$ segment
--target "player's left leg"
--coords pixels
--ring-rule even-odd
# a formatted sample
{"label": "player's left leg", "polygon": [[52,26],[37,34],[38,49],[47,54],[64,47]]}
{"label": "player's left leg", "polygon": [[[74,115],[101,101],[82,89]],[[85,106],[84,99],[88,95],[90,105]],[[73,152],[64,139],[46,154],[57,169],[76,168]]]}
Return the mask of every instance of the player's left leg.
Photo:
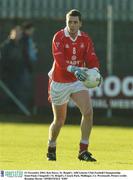
{"label": "player's left leg", "polygon": [[91,157],[91,153],[88,152],[88,150],[89,140],[93,123],[93,109],[92,105],[91,98],[88,91],[87,90],[83,90],[79,92],[77,92],[72,94],[71,97],[76,104],[78,108],[79,108],[82,115],[81,124],[81,134],[80,147],[79,154],[78,158],[81,160],[90,161],[96,161],[95,159]]}

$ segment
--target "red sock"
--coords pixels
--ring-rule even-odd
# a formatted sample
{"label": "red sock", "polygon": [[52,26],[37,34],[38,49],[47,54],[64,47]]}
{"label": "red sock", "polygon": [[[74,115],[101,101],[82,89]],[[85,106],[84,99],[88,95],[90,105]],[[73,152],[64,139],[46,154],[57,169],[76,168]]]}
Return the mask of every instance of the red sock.
{"label": "red sock", "polygon": [[83,151],[87,151],[88,149],[88,144],[86,144],[80,143],[80,148],[79,152],[81,153]]}

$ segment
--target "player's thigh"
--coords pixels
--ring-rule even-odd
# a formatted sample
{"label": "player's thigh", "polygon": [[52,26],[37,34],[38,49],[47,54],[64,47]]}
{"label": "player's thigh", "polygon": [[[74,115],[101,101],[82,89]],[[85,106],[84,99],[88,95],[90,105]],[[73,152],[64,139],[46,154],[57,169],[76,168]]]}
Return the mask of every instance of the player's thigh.
{"label": "player's thigh", "polygon": [[67,103],[66,103],[62,105],[58,105],[52,104],[52,108],[54,117],[54,121],[60,121],[65,122],[67,111]]}
{"label": "player's thigh", "polygon": [[72,94],[71,97],[72,99],[76,104],[79,108],[82,114],[91,113],[93,113],[92,103],[91,98],[88,91],[87,90],[83,90]]}
{"label": "player's thigh", "polygon": [[69,83],[60,83],[52,81],[49,86],[49,98],[52,103],[52,104],[57,105],[62,105],[69,102],[71,91],[71,84]]}

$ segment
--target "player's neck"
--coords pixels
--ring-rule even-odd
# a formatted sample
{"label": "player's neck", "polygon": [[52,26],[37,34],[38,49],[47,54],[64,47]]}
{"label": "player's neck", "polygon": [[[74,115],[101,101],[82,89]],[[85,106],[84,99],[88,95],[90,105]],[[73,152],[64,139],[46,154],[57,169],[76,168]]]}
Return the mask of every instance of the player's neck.
{"label": "player's neck", "polygon": [[70,37],[74,40],[77,36],[77,33],[69,33]]}

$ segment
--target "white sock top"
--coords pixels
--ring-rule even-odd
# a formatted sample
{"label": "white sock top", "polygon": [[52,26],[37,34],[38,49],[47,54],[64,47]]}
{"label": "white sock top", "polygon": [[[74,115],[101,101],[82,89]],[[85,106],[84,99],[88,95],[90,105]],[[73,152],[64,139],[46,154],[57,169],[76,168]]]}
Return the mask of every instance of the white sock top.
{"label": "white sock top", "polygon": [[81,140],[80,143],[87,144],[89,144],[89,141],[87,140]]}

